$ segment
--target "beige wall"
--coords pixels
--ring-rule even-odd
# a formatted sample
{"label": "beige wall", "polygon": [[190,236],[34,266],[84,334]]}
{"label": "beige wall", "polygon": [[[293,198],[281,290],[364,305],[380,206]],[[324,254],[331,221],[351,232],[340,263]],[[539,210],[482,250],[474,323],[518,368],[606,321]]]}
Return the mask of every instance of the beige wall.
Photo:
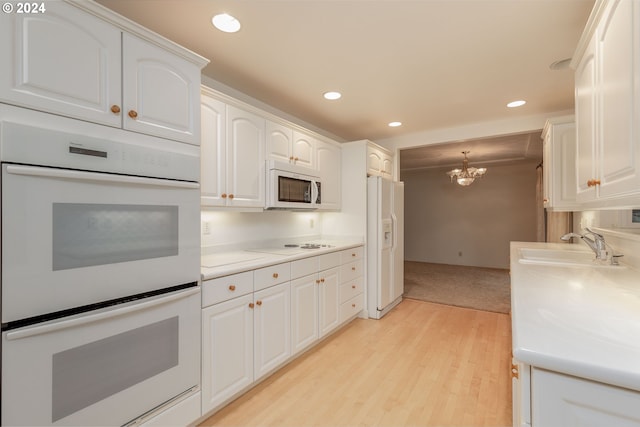
{"label": "beige wall", "polygon": [[417,171],[402,171],[401,178],[405,183],[405,260],[414,261],[499,268],[509,268],[509,241],[536,241],[536,162],[525,162],[517,165],[479,165],[489,167],[486,176],[466,188],[450,183],[444,169],[433,169]]}

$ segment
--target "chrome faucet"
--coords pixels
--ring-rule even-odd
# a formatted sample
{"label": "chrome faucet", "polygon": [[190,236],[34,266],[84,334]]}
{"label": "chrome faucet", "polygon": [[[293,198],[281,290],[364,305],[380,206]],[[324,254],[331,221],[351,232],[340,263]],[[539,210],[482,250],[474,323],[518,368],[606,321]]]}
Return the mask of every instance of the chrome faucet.
{"label": "chrome faucet", "polygon": [[[574,237],[580,238],[593,250],[595,254],[595,258],[599,260],[606,260],[608,257],[608,252],[606,248],[606,243],[603,235],[595,232],[588,228],[585,228],[586,234],[568,233],[560,237],[562,241],[567,241]],[[592,235],[594,238],[587,237],[587,235]]]}

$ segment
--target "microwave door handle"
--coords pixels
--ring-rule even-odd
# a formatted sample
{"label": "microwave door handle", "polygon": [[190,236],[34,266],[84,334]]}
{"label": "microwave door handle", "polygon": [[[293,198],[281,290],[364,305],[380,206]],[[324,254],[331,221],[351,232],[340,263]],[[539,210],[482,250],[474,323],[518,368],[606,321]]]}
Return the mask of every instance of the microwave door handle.
{"label": "microwave door handle", "polygon": [[311,203],[315,205],[317,201],[318,195],[318,186],[316,181],[311,181],[312,185],[312,192]]}
{"label": "microwave door handle", "polygon": [[103,321],[133,312],[142,310],[183,299],[200,292],[200,288],[196,287],[190,289],[145,300],[140,300],[133,304],[121,307],[115,306],[114,310],[103,311],[79,317],[65,319],[52,323],[37,325],[24,329],[6,332],[6,340],[15,340],[66,329],[98,321]]}
{"label": "microwave door handle", "polygon": [[80,181],[106,182],[116,184],[144,185],[188,189],[196,189],[200,188],[199,183],[164,179],[149,178],[93,172],[89,172],[61,169],[55,169],[44,167],[40,167],[16,165],[8,165],[6,169],[9,174],[50,178],[65,179]]}

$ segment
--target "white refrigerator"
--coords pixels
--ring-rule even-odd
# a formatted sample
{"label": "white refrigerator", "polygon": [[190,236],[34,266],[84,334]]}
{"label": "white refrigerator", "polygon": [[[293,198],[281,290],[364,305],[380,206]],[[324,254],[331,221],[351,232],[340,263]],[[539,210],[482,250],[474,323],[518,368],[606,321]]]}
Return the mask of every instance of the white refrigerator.
{"label": "white refrigerator", "polygon": [[370,318],[379,319],[401,301],[404,288],[404,182],[396,182],[380,177],[369,177],[367,185],[367,308]]}

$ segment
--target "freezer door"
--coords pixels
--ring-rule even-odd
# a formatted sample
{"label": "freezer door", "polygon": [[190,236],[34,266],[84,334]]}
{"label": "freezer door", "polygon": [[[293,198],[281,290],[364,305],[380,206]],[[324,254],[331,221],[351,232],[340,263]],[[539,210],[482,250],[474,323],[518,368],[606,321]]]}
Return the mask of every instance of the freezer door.
{"label": "freezer door", "polygon": [[391,248],[392,290],[393,296],[392,301],[399,297],[404,293],[404,182],[394,182],[393,201],[393,211],[391,215],[392,219],[392,232],[393,240]]}

